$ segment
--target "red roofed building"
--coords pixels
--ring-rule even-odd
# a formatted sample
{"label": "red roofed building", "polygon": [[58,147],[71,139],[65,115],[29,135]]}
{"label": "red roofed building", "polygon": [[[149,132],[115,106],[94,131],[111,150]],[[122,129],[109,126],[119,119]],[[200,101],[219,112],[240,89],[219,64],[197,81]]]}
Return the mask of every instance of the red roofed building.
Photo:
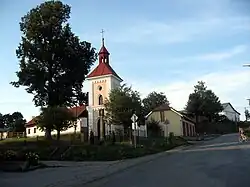
{"label": "red roofed building", "polygon": [[[77,116],[78,120],[75,128],[74,126],[70,128],[69,127],[66,131],[62,131],[61,134],[68,134],[76,132],[81,132],[83,127],[86,127],[87,125],[87,119],[88,113],[85,105],[80,105],[82,106],[73,107],[69,109],[76,118]],[[38,117],[35,117],[31,120],[25,125],[26,129],[26,134],[28,137],[39,136],[44,136],[44,132],[37,128],[36,122],[37,118]],[[54,131],[51,133],[52,135],[56,134],[56,131]]]}
{"label": "red roofed building", "polygon": [[104,109],[104,105],[103,105],[106,99],[108,99],[110,91],[120,86],[120,84],[123,80],[121,78],[114,70],[111,66],[109,56],[110,54],[105,46],[104,42],[104,38],[102,38],[102,46],[98,54],[98,64],[96,68],[86,77],[90,84],[89,99],[88,113],[89,112],[88,118],[89,130],[93,131],[95,136],[99,138],[103,138],[103,137],[111,132],[111,127],[104,123],[105,122],[101,119],[105,112]]}

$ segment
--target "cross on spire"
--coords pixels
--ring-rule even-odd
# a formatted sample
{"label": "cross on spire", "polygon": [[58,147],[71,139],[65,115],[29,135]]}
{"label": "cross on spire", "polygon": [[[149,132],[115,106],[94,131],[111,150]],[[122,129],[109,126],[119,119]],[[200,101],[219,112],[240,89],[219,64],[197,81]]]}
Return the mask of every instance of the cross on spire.
{"label": "cross on spire", "polygon": [[104,30],[102,29],[100,33],[102,34],[102,44],[104,47]]}

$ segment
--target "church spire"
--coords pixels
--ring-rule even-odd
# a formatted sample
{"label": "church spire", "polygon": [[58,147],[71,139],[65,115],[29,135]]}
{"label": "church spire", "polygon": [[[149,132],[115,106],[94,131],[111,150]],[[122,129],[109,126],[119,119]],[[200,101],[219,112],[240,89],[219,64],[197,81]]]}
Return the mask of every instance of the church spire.
{"label": "church spire", "polygon": [[101,32],[102,36],[102,46],[104,46],[104,30],[102,28]]}
{"label": "church spire", "polygon": [[104,41],[104,32],[103,28],[101,32],[102,36],[102,46],[98,54],[99,56],[99,64],[104,63],[105,63],[109,64],[109,53],[105,46]]}

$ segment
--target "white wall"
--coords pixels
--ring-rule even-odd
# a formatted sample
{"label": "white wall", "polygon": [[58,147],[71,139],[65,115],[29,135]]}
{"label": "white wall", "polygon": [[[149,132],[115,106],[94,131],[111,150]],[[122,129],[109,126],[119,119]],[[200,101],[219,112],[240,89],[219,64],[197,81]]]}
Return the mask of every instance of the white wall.
{"label": "white wall", "polygon": [[233,110],[230,106],[229,104],[220,114],[223,115],[225,115],[229,120],[234,121],[240,121],[240,115]]}
{"label": "white wall", "polygon": [[[26,133],[27,137],[45,136],[45,132],[40,130],[35,126],[33,127],[27,127],[26,129]],[[76,132],[81,132],[81,126],[87,126],[87,123],[86,118],[81,118],[77,121]],[[61,131],[61,134],[70,134],[75,132],[75,128],[74,126],[70,128],[69,128],[65,131]],[[57,130],[56,132],[55,130],[51,132],[51,135],[55,135],[57,134]],[[34,131],[36,128],[36,133],[34,133]],[[29,132],[30,130],[30,134]]]}

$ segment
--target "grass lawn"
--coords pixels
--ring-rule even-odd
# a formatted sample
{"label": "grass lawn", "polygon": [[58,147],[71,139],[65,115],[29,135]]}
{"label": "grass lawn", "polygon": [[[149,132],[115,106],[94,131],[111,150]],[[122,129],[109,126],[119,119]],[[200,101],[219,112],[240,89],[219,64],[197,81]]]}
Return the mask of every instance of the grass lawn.
{"label": "grass lawn", "polygon": [[19,157],[24,158],[23,154],[24,155],[28,152],[34,152],[38,154],[41,160],[57,160],[80,161],[105,161],[118,160],[138,157],[150,154],[152,154],[168,150],[173,148],[177,146],[187,144],[187,142],[181,138],[177,137],[173,137],[173,141],[171,144],[166,141],[166,139],[160,138],[152,138],[148,139],[140,140],[136,148],[128,142],[117,142],[114,144],[110,142],[106,142],[102,145],[92,145],[85,143],[76,143],[72,142],[72,136],[68,135],[63,135],[62,140],[58,141],[48,141],[42,138],[29,138],[9,139],[0,141],[0,154],[4,155],[7,150],[13,150],[16,154],[15,158]]}

